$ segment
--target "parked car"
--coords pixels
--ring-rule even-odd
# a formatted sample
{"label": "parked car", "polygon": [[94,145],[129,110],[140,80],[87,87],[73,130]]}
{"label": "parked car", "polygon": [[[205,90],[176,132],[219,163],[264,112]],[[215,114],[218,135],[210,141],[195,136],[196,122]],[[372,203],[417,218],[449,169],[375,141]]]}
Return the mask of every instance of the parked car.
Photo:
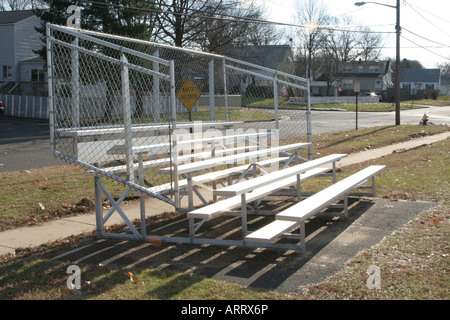
{"label": "parked car", "polygon": [[379,97],[379,101],[382,101],[382,96],[377,93],[373,92],[365,92],[358,95],[361,97],[374,97],[378,96]]}
{"label": "parked car", "polygon": [[4,107],[2,102],[0,99],[0,114],[4,114]]}
{"label": "parked car", "polygon": [[362,97],[367,96],[367,97],[371,96],[375,96],[377,95],[373,92],[363,92],[365,93],[360,93],[359,96]]}

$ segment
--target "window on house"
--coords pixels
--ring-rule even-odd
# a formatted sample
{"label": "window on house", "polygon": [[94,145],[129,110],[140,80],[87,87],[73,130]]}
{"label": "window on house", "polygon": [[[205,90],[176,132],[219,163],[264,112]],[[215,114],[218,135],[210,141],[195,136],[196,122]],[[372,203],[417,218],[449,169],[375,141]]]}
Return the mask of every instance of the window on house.
{"label": "window on house", "polygon": [[42,69],[32,69],[31,72],[31,81],[36,82],[43,82],[44,80],[44,70]]}
{"label": "window on house", "polygon": [[369,72],[373,73],[377,73],[380,72],[380,67],[378,66],[370,66],[369,68]]}
{"label": "window on house", "polygon": [[358,66],[358,72],[362,73],[363,71],[363,66]]}
{"label": "window on house", "polygon": [[342,72],[352,72],[352,66],[350,65],[346,65],[342,66]]}
{"label": "window on house", "polygon": [[434,84],[426,84],[426,89],[434,89]]}
{"label": "window on house", "polygon": [[411,84],[403,84],[402,88],[405,89],[411,89]]}
{"label": "window on house", "polygon": [[342,82],[342,88],[348,89],[349,88],[353,88],[353,80],[349,79],[343,79]]}
{"label": "window on house", "polygon": [[7,65],[3,65],[3,79],[11,79],[13,78],[12,71],[12,66]]}
{"label": "window on house", "polygon": [[375,83],[375,87],[376,89],[380,89],[382,86],[382,81],[380,80],[376,80]]}

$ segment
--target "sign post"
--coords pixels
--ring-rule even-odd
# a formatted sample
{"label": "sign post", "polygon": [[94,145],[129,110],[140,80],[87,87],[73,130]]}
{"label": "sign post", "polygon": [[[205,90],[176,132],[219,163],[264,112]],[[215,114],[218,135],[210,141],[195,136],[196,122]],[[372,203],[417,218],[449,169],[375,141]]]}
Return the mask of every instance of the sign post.
{"label": "sign post", "polygon": [[177,95],[177,97],[184,106],[185,106],[189,113],[189,121],[192,121],[191,115],[191,111],[193,107],[194,107],[201,95],[201,93],[196,87],[192,81],[188,78],[184,81],[184,82],[179,91]]}
{"label": "sign post", "polygon": [[356,130],[358,130],[358,97],[360,90],[360,84],[359,82],[355,82],[354,85],[354,90],[356,98],[356,110],[355,115],[356,113],[356,120],[355,118],[356,124]]}

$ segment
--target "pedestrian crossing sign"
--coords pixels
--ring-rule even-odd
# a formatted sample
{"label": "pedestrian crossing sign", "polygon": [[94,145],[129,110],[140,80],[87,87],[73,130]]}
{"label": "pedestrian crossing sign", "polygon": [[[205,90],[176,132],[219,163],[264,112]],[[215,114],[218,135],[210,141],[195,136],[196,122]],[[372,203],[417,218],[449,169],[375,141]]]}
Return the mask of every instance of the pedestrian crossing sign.
{"label": "pedestrian crossing sign", "polygon": [[188,77],[184,82],[179,91],[177,95],[177,97],[180,101],[186,108],[189,112],[190,112],[197,102],[201,95],[201,93],[194,84]]}

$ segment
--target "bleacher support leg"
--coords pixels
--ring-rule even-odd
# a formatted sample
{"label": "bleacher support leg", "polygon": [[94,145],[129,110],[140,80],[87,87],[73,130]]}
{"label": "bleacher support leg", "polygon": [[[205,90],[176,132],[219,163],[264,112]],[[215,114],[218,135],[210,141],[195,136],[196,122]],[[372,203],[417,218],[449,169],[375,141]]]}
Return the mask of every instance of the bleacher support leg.
{"label": "bleacher support leg", "polygon": [[301,221],[300,224],[300,250],[304,251],[306,247],[305,240],[305,221]]}

